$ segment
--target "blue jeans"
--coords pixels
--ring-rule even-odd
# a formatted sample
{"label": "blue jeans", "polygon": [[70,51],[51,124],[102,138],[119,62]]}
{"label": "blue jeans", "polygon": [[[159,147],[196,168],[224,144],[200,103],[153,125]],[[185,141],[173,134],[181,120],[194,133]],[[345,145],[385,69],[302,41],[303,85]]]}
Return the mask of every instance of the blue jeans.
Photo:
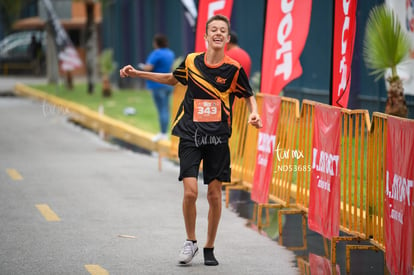
{"label": "blue jeans", "polygon": [[171,92],[172,94],[173,87],[167,86],[169,87],[164,87],[160,88],[152,89],[152,96],[158,112],[158,116],[161,130],[161,133],[167,133],[169,123],[170,119],[170,105],[169,107],[170,98]]}

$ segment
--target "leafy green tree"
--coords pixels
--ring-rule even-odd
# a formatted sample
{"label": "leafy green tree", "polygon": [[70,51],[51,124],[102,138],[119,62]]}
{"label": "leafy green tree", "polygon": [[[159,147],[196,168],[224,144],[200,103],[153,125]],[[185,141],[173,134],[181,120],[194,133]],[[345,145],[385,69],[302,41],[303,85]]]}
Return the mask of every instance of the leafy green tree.
{"label": "leafy green tree", "polygon": [[368,68],[372,70],[372,74],[376,76],[376,80],[381,79],[387,70],[391,69],[391,75],[386,79],[389,85],[385,110],[385,113],[392,115],[403,117],[407,117],[408,111],[403,92],[403,85],[397,71],[397,65],[404,61],[408,56],[410,48],[410,42],[408,36],[402,28],[394,12],[384,4],[372,8],[366,26],[363,47],[363,57]]}
{"label": "leafy green tree", "polygon": [[112,93],[110,78],[111,75],[115,70],[117,66],[116,62],[114,62],[113,57],[113,50],[109,48],[104,50],[103,50],[99,57],[100,71],[102,75],[102,95],[105,97],[110,97]]}

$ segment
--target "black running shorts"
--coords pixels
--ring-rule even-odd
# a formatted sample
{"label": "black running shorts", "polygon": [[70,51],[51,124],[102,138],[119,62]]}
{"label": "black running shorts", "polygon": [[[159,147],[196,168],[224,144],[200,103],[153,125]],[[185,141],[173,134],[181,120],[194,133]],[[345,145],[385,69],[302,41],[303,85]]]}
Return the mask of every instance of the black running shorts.
{"label": "black running shorts", "polygon": [[208,144],[200,145],[191,140],[180,139],[179,147],[180,171],[179,180],[181,181],[187,177],[193,177],[198,178],[200,164],[203,159],[203,174],[204,184],[208,184],[215,179],[216,179],[222,182],[230,182],[231,173],[230,162],[230,153],[228,143],[224,142],[219,144]]}

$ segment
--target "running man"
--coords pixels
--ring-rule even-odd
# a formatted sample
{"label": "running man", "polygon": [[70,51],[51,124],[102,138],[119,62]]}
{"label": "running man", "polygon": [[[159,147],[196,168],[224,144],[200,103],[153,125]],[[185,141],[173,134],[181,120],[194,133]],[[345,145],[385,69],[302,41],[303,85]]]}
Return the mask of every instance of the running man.
{"label": "running man", "polygon": [[214,266],[219,264],[214,255],[213,249],[222,209],[222,182],[229,182],[231,177],[230,162],[230,155],[228,141],[231,134],[232,106],[235,96],[245,98],[250,114],[247,122],[257,128],[262,127],[262,122],[257,110],[257,104],[245,72],[238,62],[225,55],[224,49],[230,38],[229,32],[230,26],[228,18],[222,15],[216,15],[207,20],[205,38],[208,44],[206,52],[189,54],[177,69],[171,73],[158,73],[135,70],[130,64],[120,70],[120,77],[138,77],[166,84],[173,85],[180,83],[187,86],[187,90],[172,126],[172,134],[180,138],[179,147],[180,171],[179,180],[183,181],[184,191],[182,207],[187,238],[179,255],[179,264],[189,264],[198,252],[197,238],[195,233],[196,217],[196,202],[198,195],[197,179],[201,160],[203,160],[203,176],[204,184],[208,185],[207,198],[209,204],[207,238],[204,248],[204,265]]}

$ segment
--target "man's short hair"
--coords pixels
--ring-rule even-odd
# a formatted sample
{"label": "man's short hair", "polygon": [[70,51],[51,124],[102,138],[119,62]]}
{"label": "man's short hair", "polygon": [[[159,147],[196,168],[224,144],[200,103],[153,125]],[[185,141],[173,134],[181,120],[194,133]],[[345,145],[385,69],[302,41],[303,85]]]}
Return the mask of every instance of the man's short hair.
{"label": "man's short hair", "polygon": [[225,16],[220,14],[217,14],[208,19],[208,21],[206,23],[206,34],[208,31],[208,25],[213,21],[217,20],[224,21],[227,25],[229,32],[230,30],[230,23],[229,19]]}
{"label": "man's short hair", "polygon": [[233,31],[231,31],[230,36],[230,38],[229,43],[237,45],[238,44],[238,40],[237,33]]}
{"label": "man's short hair", "polygon": [[163,34],[156,34],[153,39],[156,45],[160,48],[164,48],[168,47],[168,41],[167,37]]}

